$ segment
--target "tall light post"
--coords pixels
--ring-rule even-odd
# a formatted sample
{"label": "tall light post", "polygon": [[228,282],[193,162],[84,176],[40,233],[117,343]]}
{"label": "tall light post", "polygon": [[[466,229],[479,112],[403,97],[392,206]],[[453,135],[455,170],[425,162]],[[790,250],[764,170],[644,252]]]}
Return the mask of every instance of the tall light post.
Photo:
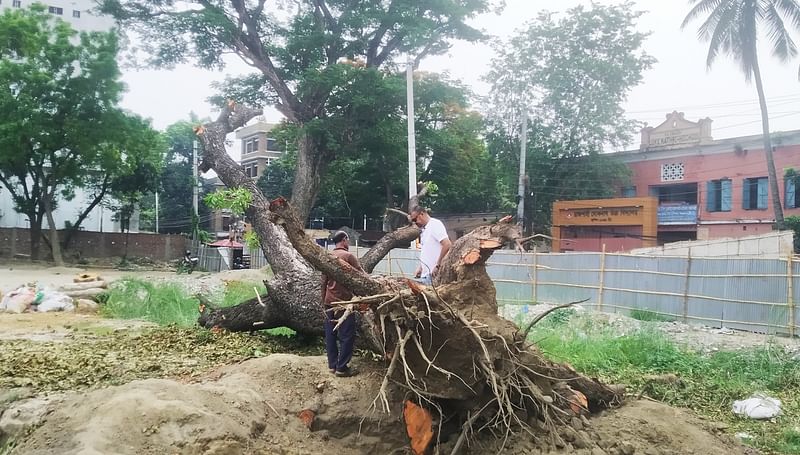
{"label": "tall light post", "polygon": [[198,209],[199,204],[198,200],[199,196],[199,190],[198,185],[199,181],[198,176],[198,142],[194,139],[192,149],[192,183],[193,187],[192,192],[193,198],[192,202],[193,206],[193,230],[192,235],[193,239],[197,239],[198,237],[197,233],[199,220]]}
{"label": "tall light post", "polygon": [[523,112],[520,139],[520,155],[519,164],[520,162],[518,181],[518,200],[517,215],[518,225],[520,225],[524,232],[524,213],[525,191],[526,156],[527,130],[527,112]]}
{"label": "tall light post", "polygon": [[[408,136],[408,163],[409,171],[408,176],[409,204],[410,206],[411,201],[417,194],[416,167],[415,127],[414,99],[413,90],[413,60],[409,59],[407,66],[407,82]],[[413,208],[409,206],[409,210]]]}

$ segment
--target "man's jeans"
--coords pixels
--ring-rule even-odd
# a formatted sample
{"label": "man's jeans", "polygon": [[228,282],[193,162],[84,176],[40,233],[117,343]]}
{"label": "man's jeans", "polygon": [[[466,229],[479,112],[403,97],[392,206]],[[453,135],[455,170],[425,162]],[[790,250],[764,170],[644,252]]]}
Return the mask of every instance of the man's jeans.
{"label": "man's jeans", "polygon": [[344,313],[341,311],[334,312],[331,308],[325,311],[326,316],[324,323],[327,356],[329,369],[339,371],[347,371],[349,362],[352,358],[356,329],[355,314],[350,314],[334,332],[334,328],[337,323],[337,319]]}

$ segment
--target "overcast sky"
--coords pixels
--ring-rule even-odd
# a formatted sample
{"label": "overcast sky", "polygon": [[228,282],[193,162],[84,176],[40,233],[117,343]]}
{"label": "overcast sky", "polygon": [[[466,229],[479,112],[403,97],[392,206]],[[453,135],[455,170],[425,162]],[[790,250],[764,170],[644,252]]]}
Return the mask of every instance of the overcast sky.
{"label": "overcast sky", "polygon": [[[639,30],[652,33],[645,44],[645,50],[659,61],[646,73],[642,84],[634,89],[625,105],[628,117],[655,125],[664,120],[666,113],[676,110],[684,112],[688,121],[710,116],[713,120],[712,134],[715,139],[760,133],[760,116],[755,87],[745,83],[742,73],[734,63],[723,57],[708,71],[705,64],[707,45],[697,41],[695,31],[699,21],[683,31],[679,27],[690,5],[687,0],[637,0],[637,8],[647,13],[640,18]],[[126,70],[123,78],[129,89],[122,106],[153,120],[154,126],[161,129],[176,121],[188,118],[189,111],[205,117],[213,115],[210,106],[204,100],[212,92],[210,82],[224,79],[225,74],[237,74],[250,71],[246,65],[232,58],[231,65],[222,72],[210,72],[187,66],[179,67],[171,71],[138,71]],[[760,58],[766,94],[770,106],[771,131],[800,130],[800,83],[798,79],[798,60],[784,66],[762,49]],[[489,86],[480,79],[487,71],[493,53],[489,46],[460,43],[455,44],[448,55],[427,58],[420,66],[421,70],[448,73],[472,88],[477,94],[487,94]],[[506,0],[506,7],[501,14],[487,14],[476,19],[472,24],[501,39],[507,37],[543,10],[561,11],[580,4],[589,5],[590,1],[570,0]],[[279,121],[281,116],[272,110],[266,120]],[[620,3],[612,1],[599,1],[605,4]]]}

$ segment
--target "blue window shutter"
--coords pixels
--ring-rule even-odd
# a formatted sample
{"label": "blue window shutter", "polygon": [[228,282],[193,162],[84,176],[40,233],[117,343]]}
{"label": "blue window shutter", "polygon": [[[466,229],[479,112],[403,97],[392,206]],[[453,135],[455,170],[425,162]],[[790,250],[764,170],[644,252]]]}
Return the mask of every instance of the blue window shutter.
{"label": "blue window shutter", "polygon": [[721,187],[720,195],[721,199],[720,210],[724,212],[729,212],[732,208],[732,180],[723,180],[719,182]]}
{"label": "blue window shutter", "polygon": [[785,208],[796,208],[796,182],[794,177],[785,180]]}
{"label": "blue window shutter", "polygon": [[768,204],[768,178],[762,178],[758,180],[758,193],[757,208],[762,209],[766,209]]}
{"label": "blue window shutter", "polygon": [[751,179],[743,179],[743,190],[742,207],[745,209],[750,209],[750,199]]}
{"label": "blue window shutter", "polygon": [[712,212],[716,211],[716,197],[717,195],[715,186],[717,182],[713,181],[708,181],[706,185],[707,190],[706,199],[706,212]]}

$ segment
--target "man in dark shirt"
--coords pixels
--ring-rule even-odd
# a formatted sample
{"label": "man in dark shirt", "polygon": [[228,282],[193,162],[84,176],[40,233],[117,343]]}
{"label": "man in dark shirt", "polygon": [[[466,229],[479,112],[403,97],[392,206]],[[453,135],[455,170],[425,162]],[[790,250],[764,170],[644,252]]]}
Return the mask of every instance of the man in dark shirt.
{"label": "man in dark shirt", "polygon": [[[355,374],[355,370],[351,369],[348,365],[352,357],[356,329],[355,314],[350,314],[334,332],[337,321],[343,314],[343,310],[335,311],[332,307],[332,303],[351,300],[354,296],[350,290],[323,274],[322,290],[325,314],[324,324],[328,365],[331,372],[340,377],[347,377]],[[341,260],[345,261],[357,270],[363,271],[358,260],[349,250],[349,237],[345,231],[337,231],[334,235],[333,240],[336,247],[331,253]]]}

